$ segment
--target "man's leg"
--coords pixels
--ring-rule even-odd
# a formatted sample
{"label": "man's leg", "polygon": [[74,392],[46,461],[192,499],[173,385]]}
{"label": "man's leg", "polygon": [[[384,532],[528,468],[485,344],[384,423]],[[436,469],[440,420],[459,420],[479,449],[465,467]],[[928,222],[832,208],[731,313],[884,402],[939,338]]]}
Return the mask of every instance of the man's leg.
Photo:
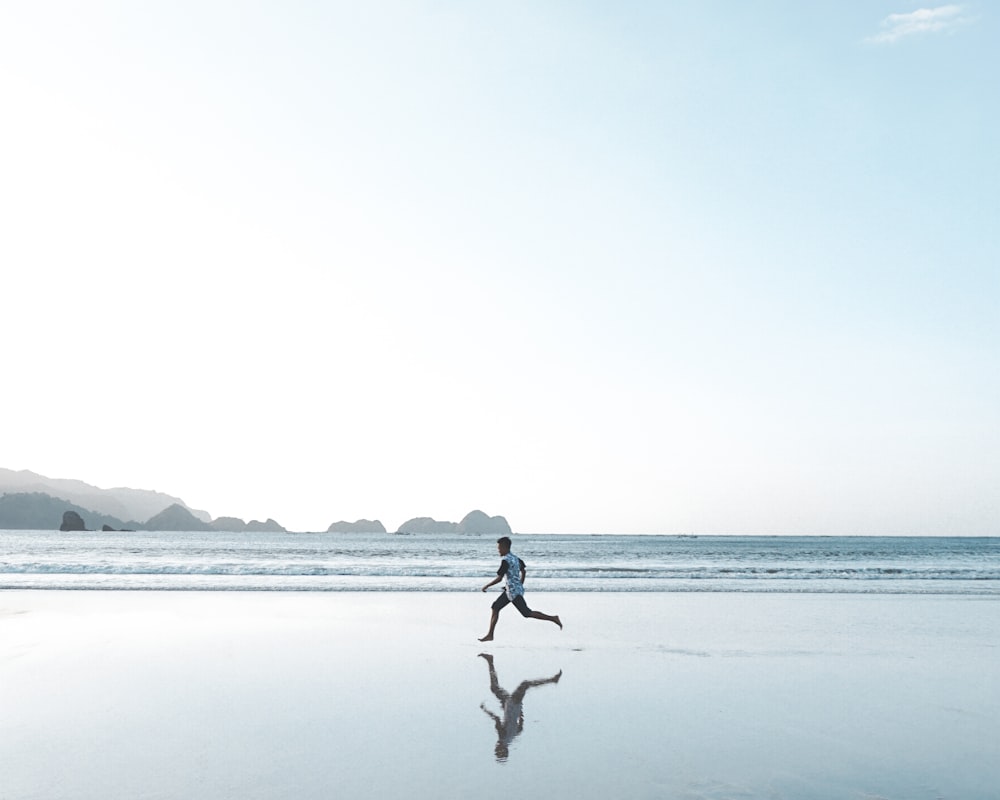
{"label": "man's leg", "polygon": [[478,640],[482,642],[492,641],[493,639],[495,628],[498,621],[499,612],[496,608],[492,609],[488,633],[484,636]]}
{"label": "man's leg", "polygon": [[542,612],[531,610],[527,605],[522,594],[514,599],[514,605],[524,617],[537,619],[552,622],[558,625],[562,629],[562,624],[559,616],[548,615]]}
{"label": "man's leg", "polygon": [[558,625],[561,630],[563,626],[558,615],[548,615],[538,611],[532,611],[530,615],[532,618],[552,622]]}
{"label": "man's leg", "polygon": [[510,602],[504,591],[494,602],[492,606],[490,623],[488,633],[483,637],[478,640],[482,642],[492,641],[500,610]]}

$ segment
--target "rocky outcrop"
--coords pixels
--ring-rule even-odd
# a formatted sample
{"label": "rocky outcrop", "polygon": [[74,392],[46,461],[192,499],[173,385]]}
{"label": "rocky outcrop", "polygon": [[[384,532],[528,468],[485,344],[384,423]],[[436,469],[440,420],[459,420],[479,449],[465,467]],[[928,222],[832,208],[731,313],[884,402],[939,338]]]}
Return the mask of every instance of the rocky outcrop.
{"label": "rocky outcrop", "polygon": [[66,511],[63,515],[62,522],[60,526],[60,531],[82,531],[86,530],[83,518],[76,511]]}
{"label": "rocky outcrop", "polygon": [[326,532],[349,533],[387,533],[386,529],[383,524],[378,520],[372,520],[362,519],[354,522],[340,521],[332,523]]}

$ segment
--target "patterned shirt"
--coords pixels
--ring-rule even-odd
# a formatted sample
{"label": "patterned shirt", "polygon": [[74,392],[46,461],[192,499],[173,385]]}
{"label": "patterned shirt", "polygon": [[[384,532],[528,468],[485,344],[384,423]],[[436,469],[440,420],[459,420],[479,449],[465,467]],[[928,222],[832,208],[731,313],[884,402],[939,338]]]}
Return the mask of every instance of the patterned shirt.
{"label": "patterned shirt", "polygon": [[524,594],[524,589],[521,580],[521,570],[525,569],[525,565],[523,561],[512,553],[508,552],[502,559],[500,567],[497,572],[498,577],[505,577],[506,581],[506,591],[508,598],[512,600],[516,597]]}

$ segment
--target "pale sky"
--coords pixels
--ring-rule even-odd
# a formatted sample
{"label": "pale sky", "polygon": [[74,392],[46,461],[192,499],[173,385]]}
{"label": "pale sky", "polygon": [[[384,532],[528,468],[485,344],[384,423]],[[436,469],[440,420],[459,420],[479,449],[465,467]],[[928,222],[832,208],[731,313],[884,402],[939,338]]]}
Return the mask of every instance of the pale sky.
{"label": "pale sky", "polygon": [[457,520],[473,508],[505,516],[520,533],[1000,534],[1000,49],[994,4],[920,5],[881,1],[610,3],[576,2],[42,2],[0,4],[0,245],[3,351],[0,466],[97,484],[162,490],[216,516],[273,517],[291,530],[321,530],[337,519],[379,518],[392,530],[412,516]]}

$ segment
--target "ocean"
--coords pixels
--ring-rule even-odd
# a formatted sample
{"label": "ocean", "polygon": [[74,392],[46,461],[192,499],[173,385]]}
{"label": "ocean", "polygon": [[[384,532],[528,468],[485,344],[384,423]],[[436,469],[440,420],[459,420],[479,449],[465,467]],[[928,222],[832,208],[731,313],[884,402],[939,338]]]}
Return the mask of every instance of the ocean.
{"label": "ocean", "polygon": [[[134,532],[4,531],[0,531],[0,589],[204,590],[211,591],[404,591],[436,592],[475,591],[494,576],[499,562],[494,536],[459,534],[414,534]],[[1000,595],[1000,538],[666,536],[514,534],[512,550],[527,563],[527,592],[740,592]]]}

